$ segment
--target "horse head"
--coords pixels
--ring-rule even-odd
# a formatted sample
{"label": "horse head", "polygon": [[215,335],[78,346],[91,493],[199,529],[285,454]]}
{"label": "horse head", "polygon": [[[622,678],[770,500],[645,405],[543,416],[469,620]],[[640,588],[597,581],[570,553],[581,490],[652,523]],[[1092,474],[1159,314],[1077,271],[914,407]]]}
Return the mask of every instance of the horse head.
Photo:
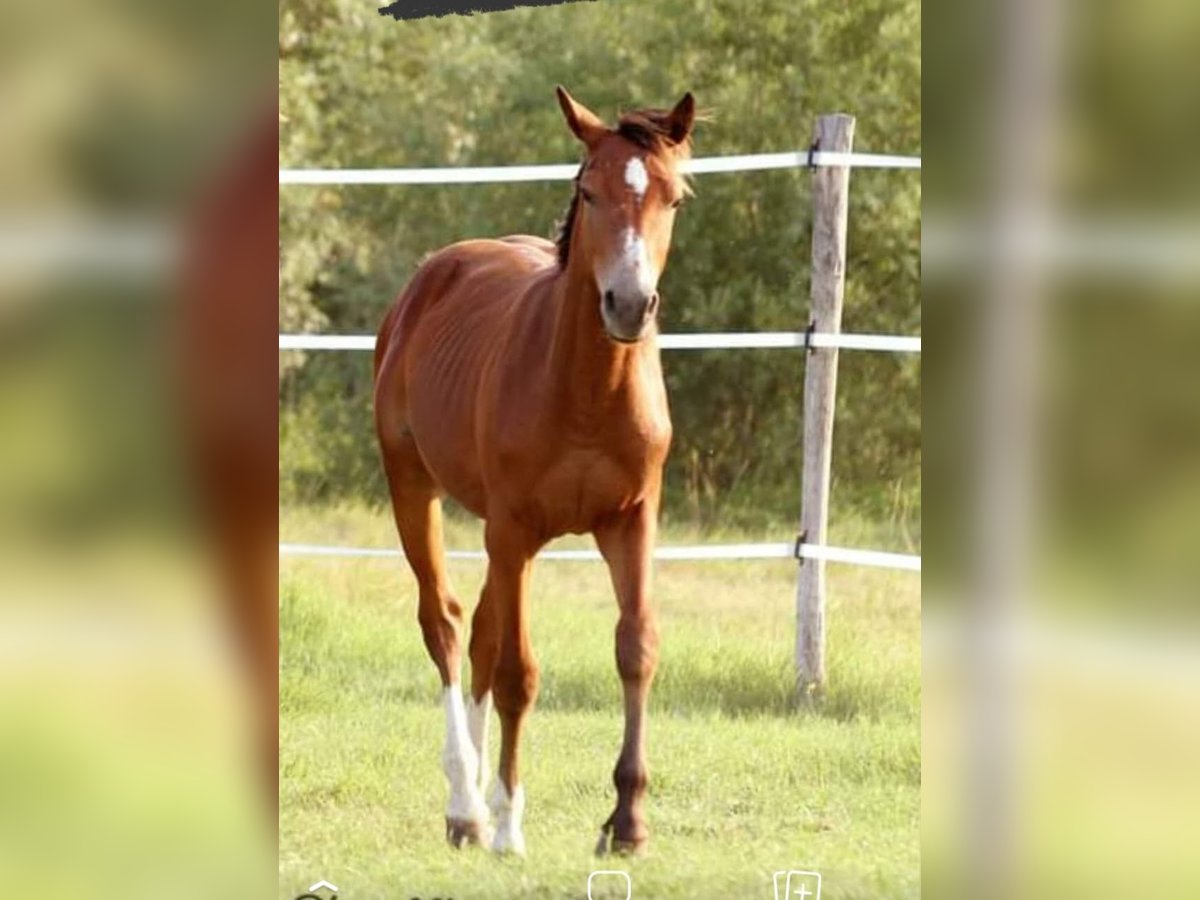
{"label": "horse head", "polygon": [[650,333],[659,304],[658,281],[667,260],[676,211],[690,191],[681,166],[690,154],[690,138],[695,119],[695,102],[689,92],[671,110],[645,109],[623,114],[614,128],[610,128],[560,86],[556,93],[571,132],[587,147],[585,157],[575,181],[576,191],[559,242],[559,261],[565,266],[570,262],[592,277],[600,300],[600,315],[607,334],[616,341],[634,343]]}

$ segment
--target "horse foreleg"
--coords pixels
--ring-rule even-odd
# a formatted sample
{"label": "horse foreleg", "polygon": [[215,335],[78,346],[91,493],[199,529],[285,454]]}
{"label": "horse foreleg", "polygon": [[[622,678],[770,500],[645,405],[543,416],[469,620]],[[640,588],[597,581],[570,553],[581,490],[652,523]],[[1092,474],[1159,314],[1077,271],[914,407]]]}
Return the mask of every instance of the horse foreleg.
{"label": "horse foreleg", "polygon": [[657,504],[647,503],[596,531],[597,543],[608,564],[620,611],[616,632],[616,661],[623,688],[625,715],[624,740],[613,774],[617,795],[616,809],[602,827],[596,853],[603,854],[611,848],[613,852],[636,852],[644,846],[649,834],[644,818],[643,803],[649,776],[645,756],[645,727],[648,696],[657,664],[659,639],[656,618],[649,596],[652,554],[656,524]]}
{"label": "horse foreleg", "polygon": [[525,797],[519,778],[518,753],[523,723],[536,698],[539,674],[529,635],[528,610],[528,591],[531,560],[537,549],[517,531],[489,520],[486,538],[489,560],[487,581],[490,601],[494,603],[498,638],[493,688],[495,705],[501,722],[501,746],[498,775],[490,802],[496,828],[491,848],[498,852],[525,853],[522,825]]}

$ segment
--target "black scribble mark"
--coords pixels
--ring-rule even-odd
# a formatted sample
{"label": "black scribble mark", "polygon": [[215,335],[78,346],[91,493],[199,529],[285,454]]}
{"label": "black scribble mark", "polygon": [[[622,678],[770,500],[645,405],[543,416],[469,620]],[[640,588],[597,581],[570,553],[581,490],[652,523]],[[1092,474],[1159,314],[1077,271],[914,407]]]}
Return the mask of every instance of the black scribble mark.
{"label": "black scribble mark", "polygon": [[520,7],[540,7],[558,5],[567,2],[595,2],[595,0],[399,0],[379,9],[379,13],[398,20],[451,15],[467,15],[510,10]]}

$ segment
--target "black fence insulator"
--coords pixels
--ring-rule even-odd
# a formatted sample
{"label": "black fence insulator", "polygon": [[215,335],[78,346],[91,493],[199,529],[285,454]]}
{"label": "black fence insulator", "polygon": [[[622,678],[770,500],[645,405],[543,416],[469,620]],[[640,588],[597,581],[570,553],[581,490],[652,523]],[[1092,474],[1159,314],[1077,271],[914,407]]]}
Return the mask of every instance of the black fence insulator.
{"label": "black fence insulator", "polygon": [[802,565],[804,562],[804,558],[801,554],[801,547],[806,543],[807,531],[801,531],[796,538],[793,549],[793,556]]}
{"label": "black fence insulator", "polygon": [[804,349],[808,352],[812,352],[815,348],[812,342],[812,338],[816,329],[816,320],[811,320],[804,333]]}
{"label": "black fence insulator", "polygon": [[813,141],[808,149],[807,166],[810,169],[816,169],[815,154],[820,150],[820,142],[819,138]]}

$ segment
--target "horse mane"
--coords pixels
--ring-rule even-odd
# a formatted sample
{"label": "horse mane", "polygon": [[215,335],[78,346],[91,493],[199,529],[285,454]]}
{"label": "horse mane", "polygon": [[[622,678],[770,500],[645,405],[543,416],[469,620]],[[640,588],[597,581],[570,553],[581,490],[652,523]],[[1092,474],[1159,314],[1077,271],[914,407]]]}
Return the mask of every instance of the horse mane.
{"label": "horse mane", "polygon": [[[691,157],[691,135],[678,144],[670,138],[670,118],[672,110],[657,108],[646,108],[621,114],[615,129],[610,130],[644,149],[654,153],[671,152],[683,160]],[[565,269],[568,262],[572,235],[577,215],[579,200],[579,182],[584,169],[582,164],[573,181],[574,191],[565,215],[559,224],[555,241],[560,268]]]}
{"label": "horse mane", "polygon": [[560,268],[566,269],[568,261],[572,235],[575,224],[580,196],[579,189],[579,183],[583,170],[582,164],[573,181],[573,193],[564,217],[558,224],[555,241],[557,252],[557,256]]}

